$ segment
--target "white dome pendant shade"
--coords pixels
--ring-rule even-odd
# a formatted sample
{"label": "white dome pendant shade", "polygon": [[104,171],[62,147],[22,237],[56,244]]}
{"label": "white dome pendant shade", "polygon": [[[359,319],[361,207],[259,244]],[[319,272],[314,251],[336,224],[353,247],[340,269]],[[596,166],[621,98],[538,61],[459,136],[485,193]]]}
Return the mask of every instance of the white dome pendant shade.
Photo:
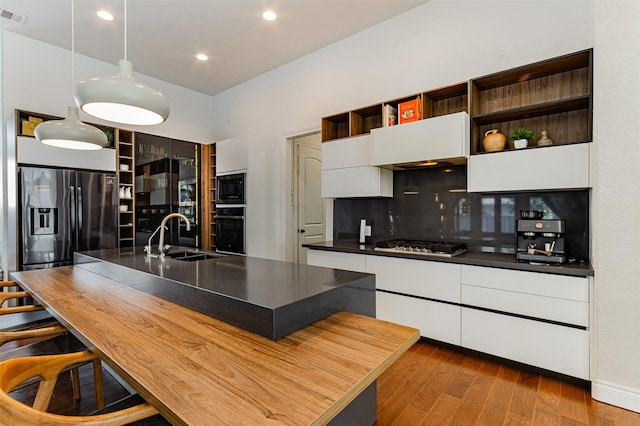
{"label": "white dome pendant shade", "polygon": [[40,143],[61,148],[80,150],[99,150],[109,145],[108,138],[104,132],[93,126],[85,124],[79,120],[79,111],[77,107],[73,106],[68,106],[68,117],[63,120],[51,120],[45,121],[37,125],[34,131],[35,136]]}
{"label": "white dome pendant shade", "polygon": [[111,76],[91,78],[78,84],[74,97],[76,104],[86,113],[99,118],[113,122],[134,125],[153,125],[162,123],[168,118],[170,111],[169,104],[163,94],[148,86],[135,80],[132,75],[132,63],[126,60],[118,60],[119,74],[115,76]]}

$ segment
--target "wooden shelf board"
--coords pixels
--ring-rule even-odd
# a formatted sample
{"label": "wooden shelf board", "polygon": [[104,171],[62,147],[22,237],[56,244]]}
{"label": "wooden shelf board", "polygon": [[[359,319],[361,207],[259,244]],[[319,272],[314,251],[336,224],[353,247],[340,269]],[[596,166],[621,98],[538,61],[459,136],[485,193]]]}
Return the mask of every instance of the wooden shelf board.
{"label": "wooden shelf board", "polygon": [[519,119],[523,119],[558,113],[566,112],[579,109],[586,109],[590,107],[591,97],[586,95],[567,99],[543,103],[496,112],[481,114],[473,116],[472,119],[479,124],[486,124],[504,121],[509,121]]}

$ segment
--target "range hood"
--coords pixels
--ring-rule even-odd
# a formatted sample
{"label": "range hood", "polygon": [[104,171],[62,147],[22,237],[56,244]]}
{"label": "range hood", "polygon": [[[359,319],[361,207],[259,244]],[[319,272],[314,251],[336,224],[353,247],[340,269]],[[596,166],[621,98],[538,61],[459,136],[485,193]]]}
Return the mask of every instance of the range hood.
{"label": "range hood", "polygon": [[465,164],[469,156],[470,136],[470,119],[466,111],[442,116],[424,119],[414,122],[387,127],[378,128],[371,131],[371,148],[372,166],[377,166],[399,170],[423,167],[435,167]]}

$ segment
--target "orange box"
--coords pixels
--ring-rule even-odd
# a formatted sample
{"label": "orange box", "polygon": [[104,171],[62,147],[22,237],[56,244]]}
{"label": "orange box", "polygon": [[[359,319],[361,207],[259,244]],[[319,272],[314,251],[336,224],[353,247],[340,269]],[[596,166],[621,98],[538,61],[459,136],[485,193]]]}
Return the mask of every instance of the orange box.
{"label": "orange box", "polygon": [[398,114],[399,124],[401,124],[421,120],[422,118],[422,108],[421,101],[420,97],[416,97],[418,98],[403,102],[398,104]]}

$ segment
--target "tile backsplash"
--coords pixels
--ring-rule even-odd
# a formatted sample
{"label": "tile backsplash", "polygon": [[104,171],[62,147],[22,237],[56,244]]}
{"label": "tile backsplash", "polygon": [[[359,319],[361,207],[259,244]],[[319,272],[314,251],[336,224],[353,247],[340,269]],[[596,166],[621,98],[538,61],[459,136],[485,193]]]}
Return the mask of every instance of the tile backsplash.
{"label": "tile backsplash", "polygon": [[357,241],[360,219],[365,218],[372,227],[372,242],[393,239],[410,239],[456,241],[465,242],[470,250],[490,252],[515,253],[516,245],[516,221],[520,216],[520,210],[540,210],[544,212],[543,219],[564,219],[566,223],[566,247],[568,259],[587,260],[589,256],[589,190],[500,193],[466,193],[466,166],[454,166],[443,168],[394,171],[394,197],[390,199],[334,199],[334,240]]}

